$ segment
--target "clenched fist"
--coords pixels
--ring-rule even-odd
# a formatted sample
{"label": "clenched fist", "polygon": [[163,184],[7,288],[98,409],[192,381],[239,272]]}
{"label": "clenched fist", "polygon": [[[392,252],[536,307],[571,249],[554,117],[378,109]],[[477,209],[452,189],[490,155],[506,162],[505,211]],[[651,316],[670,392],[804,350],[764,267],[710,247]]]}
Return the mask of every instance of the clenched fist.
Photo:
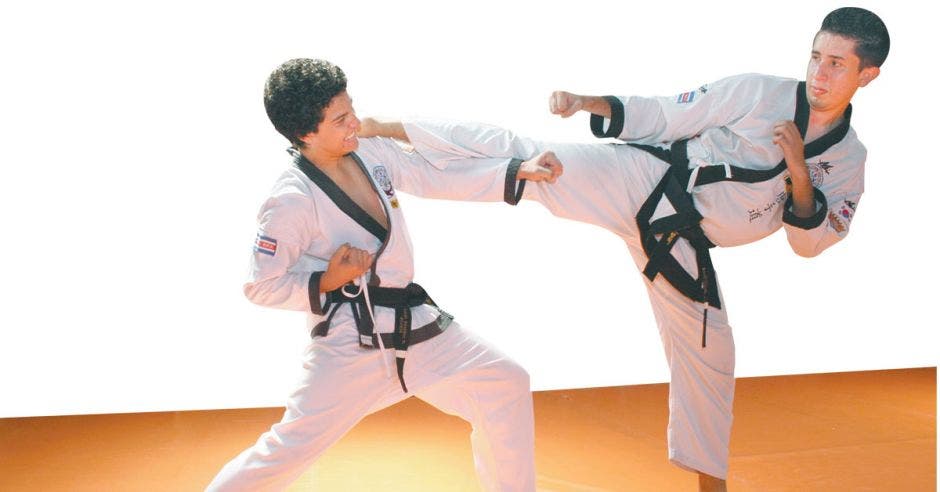
{"label": "clenched fist", "polygon": [[554,91],[550,97],[549,105],[551,114],[557,114],[564,118],[569,117],[584,108],[584,97],[564,91]]}
{"label": "clenched fist", "polygon": [[555,183],[556,179],[563,174],[563,166],[552,151],[545,151],[533,158],[522,163],[517,175],[517,179],[525,179],[531,181],[545,181],[549,183]]}
{"label": "clenched fist", "polygon": [[330,260],[326,271],[322,276],[320,282],[320,288],[321,292],[326,292],[334,290],[348,283],[364,274],[371,267],[373,256],[367,251],[353,247],[346,243],[339,247]]}

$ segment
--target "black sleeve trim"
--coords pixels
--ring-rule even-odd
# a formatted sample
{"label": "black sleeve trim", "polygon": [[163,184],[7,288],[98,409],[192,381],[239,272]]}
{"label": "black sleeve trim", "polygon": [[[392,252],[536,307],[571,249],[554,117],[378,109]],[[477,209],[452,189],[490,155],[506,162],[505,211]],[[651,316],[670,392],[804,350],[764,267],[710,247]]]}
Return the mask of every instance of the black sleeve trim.
{"label": "black sleeve trim", "polygon": [[525,186],[526,180],[519,180],[517,185],[517,176],[523,160],[521,159],[513,158],[510,162],[507,168],[505,180],[504,195],[504,201],[511,205],[516,205],[521,200]]}
{"label": "black sleeve trim", "polygon": [[817,210],[814,215],[805,218],[796,216],[791,210],[793,203],[792,194],[787,200],[784,206],[783,219],[784,223],[807,230],[816,228],[822,224],[828,214],[828,205],[826,197],[819,189],[814,187],[813,189],[815,202],[819,205]]}
{"label": "black sleeve trim", "polygon": [[619,98],[612,96],[602,96],[608,102],[611,112],[610,125],[605,133],[603,129],[605,119],[602,115],[592,114],[590,120],[590,124],[591,130],[594,136],[600,138],[618,138],[623,131],[625,121],[624,116],[624,107]]}
{"label": "black sleeve trim", "polygon": [[326,305],[321,306],[320,301],[320,282],[322,275],[326,272],[320,271],[314,271],[311,275],[308,281],[308,297],[309,299],[311,312],[317,315],[324,315],[325,311],[329,308],[329,299],[327,299]]}

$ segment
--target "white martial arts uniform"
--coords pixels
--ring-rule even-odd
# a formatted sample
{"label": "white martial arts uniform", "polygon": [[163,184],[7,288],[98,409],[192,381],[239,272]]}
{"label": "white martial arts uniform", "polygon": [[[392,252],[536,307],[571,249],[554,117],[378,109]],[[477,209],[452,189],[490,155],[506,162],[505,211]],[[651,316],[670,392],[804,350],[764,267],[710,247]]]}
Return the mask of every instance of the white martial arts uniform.
{"label": "white martial arts uniform", "polygon": [[[528,159],[544,150],[553,150],[566,169],[555,185],[528,184],[522,198],[539,201],[557,216],[599,225],[622,237],[641,270],[647,263],[635,215],[670,166],[646,151],[623,144],[551,144],[518,137],[505,130],[485,125],[430,121],[405,122],[405,130],[416,149],[435,165],[470,166],[469,161],[486,157]],[[784,159],[781,149],[772,143],[774,123],[793,119],[798,97],[806,109],[805,93],[798,93],[798,81],[762,75],[743,75],[725,79],[678,96],[650,98],[610,98],[614,115],[601,126],[607,134],[632,143],[657,144],[688,138],[689,168],[725,164],[756,170],[772,169]],[[734,385],[734,344],[725,309],[708,308],[707,346],[703,347],[703,305],[686,297],[660,275],[646,282],[671,373],[669,438],[669,457],[675,464],[722,478],[726,477]],[[812,257],[845,236],[862,191],[865,150],[848,124],[848,111],[840,140],[831,133],[817,141],[834,144],[819,155],[807,159],[817,197],[817,215],[802,221],[789,213],[785,224],[784,209],[787,198],[787,172],[762,183],[720,182],[695,186],[690,190],[696,208],[704,217],[700,225],[711,242],[720,246],[733,246],[756,241],[783,227],[794,252]],[[697,272],[696,251],[681,237],[670,252],[688,273]],[[665,199],[657,207],[653,219],[675,212]],[[818,203],[819,192],[826,197],[826,210]]]}
{"label": "white martial arts uniform", "polygon": [[[330,183],[316,183],[296,166],[281,175],[258,217],[260,228],[245,293],[255,304],[309,312],[310,327],[324,319],[325,294],[309,297],[309,292],[319,293],[319,278],[333,254],[344,242],[377,255],[369,282],[400,289],[411,283],[413,272],[412,246],[395,191],[440,198],[495,201],[502,200],[506,165],[498,163],[450,170],[435,168],[417,154],[405,152],[391,139],[361,139],[355,157],[380,196],[389,224],[385,242],[367,230],[369,218],[362,210],[346,213],[324,190]],[[289,399],[283,419],[222,469],[208,490],[282,490],[297,478],[322,452],[368,414],[407,398],[395,374],[394,350],[362,348],[350,304],[341,304],[331,321],[328,336],[315,338],[306,351],[300,382]],[[471,441],[478,475],[485,490],[530,491],[535,488],[533,411],[528,374],[515,362],[466,331],[433,306],[425,304],[410,309],[414,329],[436,323],[445,330],[438,336],[409,347],[403,375],[410,393],[448,413],[457,415],[472,423]],[[394,308],[375,306],[375,332],[393,332]],[[422,467],[389,448],[388,459],[401,460],[403,466]],[[382,359],[392,368],[386,372]]]}

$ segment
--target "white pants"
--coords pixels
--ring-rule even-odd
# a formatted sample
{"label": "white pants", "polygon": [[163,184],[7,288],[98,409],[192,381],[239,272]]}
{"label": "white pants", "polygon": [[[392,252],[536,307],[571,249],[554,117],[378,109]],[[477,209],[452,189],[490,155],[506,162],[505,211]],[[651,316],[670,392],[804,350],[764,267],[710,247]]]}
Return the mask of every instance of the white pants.
{"label": "white pants", "polygon": [[[357,332],[353,326],[334,326],[327,337],[316,339],[306,351],[302,379],[290,398],[283,419],[223,468],[206,490],[214,491],[256,491],[283,490],[296,479],[328,448],[365,416],[414,395],[447,413],[461,417],[472,425],[471,441],[476,469],[484,489],[490,491],[535,491],[533,410],[528,373],[513,361],[463,329],[455,321],[440,335],[409,348],[404,374],[410,394],[403,393],[395,372],[394,352],[359,348]],[[380,360],[382,356],[390,358],[392,378],[386,377]]]}
{"label": "white pants", "polygon": [[[670,370],[668,445],[669,459],[678,466],[724,479],[726,477],[734,390],[734,342],[725,309],[708,308],[706,347],[702,348],[703,305],[686,297],[659,275],[652,282],[644,278]],[[554,215],[601,226],[615,233],[625,241],[640,271],[646,266],[647,258],[642,248],[635,218],[637,212],[667,169],[667,164],[644,151],[623,145],[583,144],[536,145],[543,150],[553,150],[565,167],[564,175],[554,184],[528,183],[523,197],[541,202]],[[698,272],[695,251],[683,237],[678,240],[671,252],[688,272]]]}
{"label": "white pants", "polygon": [[[528,159],[545,150],[553,151],[566,168],[555,184],[527,183],[523,198],[540,202],[555,216],[601,226],[624,239],[639,269],[645,268],[647,258],[642,248],[635,216],[669,166],[643,150],[624,145],[547,143],[516,136],[501,128],[471,123],[437,122],[416,122],[407,128],[414,147],[430,162],[446,162],[450,165],[473,165],[472,160],[483,157],[511,157]],[[677,465],[721,478],[726,478],[734,388],[734,343],[726,312],[712,307],[708,311],[707,347],[702,348],[703,305],[687,298],[659,275],[651,282],[644,278],[663,344],[671,376],[669,403],[668,447],[670,460]],[[694,250],[684,238],[679,238],[671,252],[688,272],[698,272]],[[662,209],[653,218],[672,212]]]}

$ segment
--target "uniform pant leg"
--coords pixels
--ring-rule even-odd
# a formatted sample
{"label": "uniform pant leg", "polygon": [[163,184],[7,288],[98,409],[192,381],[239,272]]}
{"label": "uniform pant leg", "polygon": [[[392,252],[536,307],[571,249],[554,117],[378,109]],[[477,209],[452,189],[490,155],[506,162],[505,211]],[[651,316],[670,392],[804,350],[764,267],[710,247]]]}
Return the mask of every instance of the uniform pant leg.
{"label": "uniform pant leg", "polygon": [[555,144],[527,141],[528,145],[540,150],[552,150],[564,166],[564,174],[553,184],[543,182],[527,183],[523,198],[539,202],[555,216],[599,226],[627,240],[635,240],[638,236],[635,215],[651,191],[665,172],[667,165],[645,152],[626,145],[614,144]]}
{"label": "uniform pant leg", "polygon": [[418,151],[431,162],[470,162],[481,157],[512,158],[529,159],[544,151],[553,151],[564,166],[564,174],[554,184],[527,182],[523,198],[539,202],[556,216],[600,226],[619,235],[636,236],[634,215],[667,168],[666,164],[643,151],[626,145],[598,143],[565,143],[545,142],[517,135],[506,129],[477,123],[426,121],[408,127],[409,134]]}
{"label": "uniform pant leg", "polygon": [[[668,164],[639,149],[618,144],[563,144],[542,142],[517,136],[499,128],[457,124],[435,130],[447,141],[455,142],[464,150],[484,156],[529,158],[545,150],[552,150],[564,166],[564,174],[553,184],[528,182],[522,198],[539,202],[556,216],[600,226],[624,238],[641,270],[646,265],[646,258],[641,248],[635,215],[668,168]],[[726,475],[734,381],[734,345],[725,310],[709,309],[708,347],[701,349],[702,305],[688,299],[669,285],[661,276],[653,282],[646,282],[671,372],[670,397],[669,454],[674,463],[719,477]],[[682,238],[672,252],[689,271],[696,272],[695,257],[691,248]]]}
{"label": "uniform pant leg", "polygon": [[206,490],[215,491],[272,491],[285,489],[294,481],[332,444],[338,440],[366,415],[406,398],[396,378],[386,378],[379,357],[379,351],[359,349],[355,340],[344,345],[330,345],[332,335],[343,335],[331,332],[331,336],[313,343],[305,355],[303,375],[297,388],[290,397],[282,420],[261,436],[256,443],[225,465]]}
{"label": "uniform pant leg", "polygon": [[[670,460],[677,465],[722,478],[726,476],[734,387],[734,342],[725,309],[709,308],[706,348],[701,347],[703,313],[704,305],[688,299],[659,276],[652,282],[645,280],[671,374],[668,435]],[[537,185],[526,189],[525,198],[536,200],[557,216],[601,226],[619,235],[627,244],[635,261],[642,271],[648,259],[642,249],[635,219],[636,214],[669,166],[643,150],[623,145],[571,144],[551,145],[539,144],[538,150],[553,150],[565,166],[565,173],[555,184],[531,183]],[[685,239],[680,239],[672,253],[688,272],[698,272],[695,253]],[[660,213],[674,213],[667,205]]]}
{"label": "uniform pant leg", "polygon": [[[659,275],[652,283],[644,278],[661,337],[670,372],[668,442],[669,459],[678,466],[724,479],[727,473],[735,380],[734,375],[735,353],[733,337],[723,298],[722,309],[708,308],[706,346],[702,348],[703,305],[682,295]],[[679,239],[672,253],[688,271],[697,272],[694,249],[683,239]],[[645,255],[638,245],[629,245],[632,255],[641,269],[646,263]]]}
{"label": "uniform pant leg", "polygon": [[409,364],[415,363],[408,383],[414,385],[416,396],[445,412],[466,419],[472,426],[471,441],[476,469],[484,490],[510,492],[535,491],[534,438],[534,423],[532,399],[528,373],[515,362],[454,322],[442,335],[409,349]]}

